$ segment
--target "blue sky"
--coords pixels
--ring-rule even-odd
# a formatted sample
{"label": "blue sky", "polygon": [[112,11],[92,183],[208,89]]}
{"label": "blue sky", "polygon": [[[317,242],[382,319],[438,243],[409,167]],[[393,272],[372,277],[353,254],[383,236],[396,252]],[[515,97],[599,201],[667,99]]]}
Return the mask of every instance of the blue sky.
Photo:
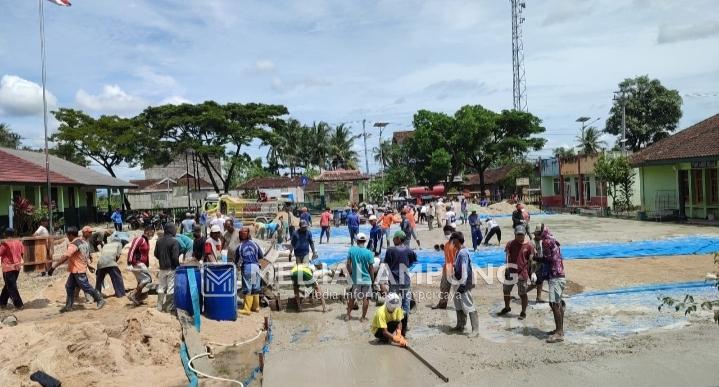
{"label": "blue sky", "polygon": [[[346,122],[359,134],[362,120],[390,122],[387,132],[411,129],[412,114],[421,108],[452,113],[464,104],[480,104],[495,110],[512,108],[511,26],[509,1],[492,0],[358,1],[331,0],[285,1],[99,1],[75,0],[70,8],[60,8],[46,1],[47,71],[50,107],[75,107],[96,115],[105,114],[134,115],[150,104],[209,101],[285,103],[293,117],[307,123],[323,120],[335,124]],[[680,91],[684,99],[682,128],[719,112],[719,11],[714,0],[675,1],[671,0],[528,0],[523,24],[528,107],[547,126],[548,149],[536,155],[548,155],[553,147],[573,145],[580,126],[574,120],[580,116],[599,117],[602,128],[618,83],[624,78],[647,74]],[[0,12],[0,119],[24,136],[26,145],[42,145],[38,12],[36,1],[13,1]],[[119,176],[129,179],[143,176],[138,169],[120,168]],[[370,147],[377,145],[377,132],[369,140]],[[262,149],[252,149],[254,155],[264,154]],[[360,140],[356,149],[363,155]]]}

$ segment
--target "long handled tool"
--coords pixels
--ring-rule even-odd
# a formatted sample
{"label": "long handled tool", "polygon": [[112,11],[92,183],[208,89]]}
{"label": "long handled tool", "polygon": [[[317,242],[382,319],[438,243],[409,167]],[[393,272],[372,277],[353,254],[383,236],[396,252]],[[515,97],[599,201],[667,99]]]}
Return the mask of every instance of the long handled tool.
{"label": "long handled tool", "polygon": [[450,382],[449,381],[449,378],[445,376],[425,359],[409,346],[405,346],[406,349],[411,353],[426,366],[432,371],[441,379],[446,383]]}

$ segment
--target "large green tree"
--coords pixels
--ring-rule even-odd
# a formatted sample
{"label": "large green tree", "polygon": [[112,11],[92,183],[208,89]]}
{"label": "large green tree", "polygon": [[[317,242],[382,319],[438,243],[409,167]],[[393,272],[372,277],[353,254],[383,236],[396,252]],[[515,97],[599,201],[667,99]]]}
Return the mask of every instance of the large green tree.
{"label": "large green tree", "polygon": [[446,182],[448,177],[457,175],[461,169],[460,161],[462,156],[458,154],[457,149],[459,141],[454,118],[444,113],[434,112],[426,110],[420,110],[414,115],[413,122],[415,130],[413,135],[405,140],[402,146],[403,150],[407,155],[407,167],[414,172],[417,182],[430,186],[440,182]]}
{"label": "large green tree", "polygon": [[584,129],[583,133],[576,137],[579,145],[579,153],[586,155],[590,155],[598,153],[602,148],[602,147],[607,145],[605,141],[601,140],[601,132],[596,128],[591,126]]}
{"label": "large green tree", "polygon": [[[231,189],[235,170],[247,158],[243,148],[254,140],[265,136],[265,132],[282,124],[281,117],[289,112],[285,106],[251,103],[247,104],[231,103],[222,105],[211,100],[198,104],[166,105],[146,108],[138,118],[143,125],[145,137],[159,140],[158,147],[151,152],[146,152],[144,161],[146,165],[162,165],[188,152],[192,152],[209,177],[211,183],[217,193],[227,193]],[[224,164],[224,168],[220,163],[220,159]]]}
{"label": "large green tree", "polygon": [[[115,168],[124,162],[130,165],[135,165],[143,152],[138,151],[142,146],[142,141],[138,140],[139,126],[135,120],[116,116],[101,116],[97,118],[92,117],[81,111],[72,109],[62,108],[52,113],[59,123],[58,131],[52,135],[50,139],[57,144],[57,148],[69,153],[68,148],[73,148],[81,155],[94,161],[104,168],[111,176],[116,177]],[[125,205],[129,209],[131,204],[125,197]]]}
{"label": "large green tree", "polygon": [[626,147],[632,151],[636,151],[652,143],[667,137],[675,130],[682,115],[682,98],[677,90],[668,89],[661,84],[659,80],[650,78],[646,75],[634,78],[626,79],[619,84],[620,97],[616,99],[610,111],[610,115],[606,122],[605,132],[622,137],[622,103],[626,109]]}
{"label": "large green tree", "polygon": [[14,132],[10,127],[10,126],[5,123],[0,123],[0,147],[4,147],[16,149],[20,146],[20,143],[22,138],[19,134]]}
{"label": "large green tree", "polygon": [[88,167],[90,164],[85,156],[81,153],[78,150],[75,146],[69,143],[60,143],[49,149],[49,153],[55,156],[59,157],[63,159],[84,167]]}
{"label": "large green tree", "polygon": [[499,160],[513,159],[531,150],[540,150],[547,140],[534,136],[545,132],[540,119],[530,113],[513,110],[504,110],[500,113],[496,113],[479,105],[465,105],[455,113],[457,139],[455,153],[459,154],[466,168],[479,174],[481,191],[485,191],[484,175],[485,171]]}
{"label": "large green tree", "polygon": [[615,210],[627,210],[631,208],[632,188],[634,181],[634,173],[627,157],[623,156],[616,156],[609,154],[602,154],[597,161],[594,168],[595,174],[600,180],[607,183],[608,193],[612,198]]}

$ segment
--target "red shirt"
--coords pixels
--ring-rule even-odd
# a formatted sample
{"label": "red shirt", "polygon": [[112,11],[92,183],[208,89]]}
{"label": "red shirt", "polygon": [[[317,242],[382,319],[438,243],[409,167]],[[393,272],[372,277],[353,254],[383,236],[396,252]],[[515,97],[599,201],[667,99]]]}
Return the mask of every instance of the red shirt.
{"label": "red shirt", "polygon": [[12,240],[7,240],[0,245],[0,260],[2,267],[2,272],[19,271],[22,267],[24,252],[24,246],[20,240],[10,239]]}
{"label": "red shirt", "polygon": [[320,226],[325,227],[330,225],[330,222],[332,215],[329,211],[326,211],[321,214],[320,222]]}
{"label": "red shirt", "polygon": [[514,240],[507,243],[505,250],[508,254],[507,260],[509,264],[515,264],[517,268],[509,268],[509,273],[518,273],[519,280],[528,280],[529,276],[529,263],[531,258],[536,252],[532,243],[521,243]]}
{"label": "red shirt", "polygon": [[415,214],[414,210],[410,210],[407,214],[407,216],[409,223],[412,228],[412,229],[416,229],[416,223]]}
{"label": "red shirt", "polygon": [[134,239],[132,243],[128,252],[128,264],[133,264],[144,263],[146,267],[149,267],[149,255],[150,245],[144,234]]}
{"label": "red shirt", "polygon": [[213,256],[218,262],[221,255],[223,244],[221,240],[216,241],[211,238],[207,238],[204,248],[204,254]]}

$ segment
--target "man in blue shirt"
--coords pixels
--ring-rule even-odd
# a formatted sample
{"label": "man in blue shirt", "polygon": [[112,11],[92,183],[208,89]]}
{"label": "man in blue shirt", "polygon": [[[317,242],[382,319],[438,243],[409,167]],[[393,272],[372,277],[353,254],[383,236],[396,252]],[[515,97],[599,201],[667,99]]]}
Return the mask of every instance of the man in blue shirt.
{"label": "man in blue shirt", "polygon": [[122,216],[120,208],[116,208],[115,210],[110,217],[114,224],[114,227],[116,231],[122,231],[123,225],[123,223]]}
{"label": "man in blue shirt", "polygon": [[409,270],[417,261],[416,253],[404,244],[407,237],[405,233],[401,231],[397,231],[393,237],[393,242],[394,246],[388,248],[383,261],[391,273],[389,288],[390,292],[399,294],[402,301],[402,308],[404,311],[404,318],[402,322],[402,336],[406,336],[406,331],[411,299]]}
{"label": "man in blue shirt", "polygon": [[236,250],[234,255],[235,263],[242,277],[242,291],[244,295],[244,305],[240,313],[244,315],[248,315],[252,312],[259,312],[260,304],[259,296],[261,288],[261,280],[259,260],[263,258],[263,252],[259,245],[251,239],[249,228],[243,227],[239,232],[239,237],[240,243]]}
{"label": "man in blue shirt", "polygon": [[313,260],[317,255],[313,241],[311,232],[308,229],[308,223],[304,220],[299,221],[299,230],[294,232],[291,238],[291,247],[289,255],[289,260],[292,261],[293,253],[296,258],[298,264],[304,263],[305,261],[309,261],[309,253],[311,248]]}
{"label": "man in blue shirt", "polygon": [[369,241],[367,245],[368,249],[373,252],[374,256],[376,257],[380,256],[382,249],[384,232],[380,226],[377,222],[377,218],[374,214],[369,217],[369,221],[372,227],[371,226]]}
{"label": "man in blue shirt", "polygon": [[400,230],[407,236],[404,238],[404,242],[405,246],[409,247],[410,246],[412,231],[413,230],[410,222],[407,217],[408,215],[406,210],[402,210],[401,213]]}
{"label": "man in blue shirt", "polygon": [[372,294],[373,272],[372,267],[374,260],[372,252],[365,247],[367,240],[367,236],[362,233],[358,233],[357,238],[357,246],[353,246],[349,249],[346,266],[350,276],[352,286],[350,296],[348,297],[347,314],[344,321],[349,321],[351,318],[351,312],[354,308],[355,302],[362,301],[362,316],[359,322],[363,322],[367,320],[366,316],[369,304],[369,299]]}
{"label": "man in blue shirt", "polygon": [[359,228],[360,222],[359,216],[357,213],[357,209],[353,207],[351,211],[347,216],[347,220],[346,220],[349,232],[352,247],[354,245],[356,237],[359,232]]}
{"label": "man in blue shirt", "polygon": [[481,245],[482,238],[481,227],[481,220],[477,214],[476,210],[472,210],[471,214],[468,219],[471,231],[472,244],[475,252],[477,250],[477,246]]}
{"label": "man in blue shirt", "polygon": [[454,232],[450,238],[450,242],[458,252],[455,258],[453,276],[452,274],[451,283],[458,286],[453,297],[455,309],[457,314],[457,326],[452,329],[462,334],[464,330],[468,315],[470,318],[472,331],[469,337],[477,337],[479,333],[478,316],[471,292],[475,285],[474,276],[471,259],[468,250],[464,245],[464,235],[460,232]]}
{"label": "man in blue shirt", "polygon": [[312,223],[312,221],[311,216],[306,207],[303,207],[301,213],[299,217],[300,219],[306,221],[308,225],[308,227],[311,227]]}

